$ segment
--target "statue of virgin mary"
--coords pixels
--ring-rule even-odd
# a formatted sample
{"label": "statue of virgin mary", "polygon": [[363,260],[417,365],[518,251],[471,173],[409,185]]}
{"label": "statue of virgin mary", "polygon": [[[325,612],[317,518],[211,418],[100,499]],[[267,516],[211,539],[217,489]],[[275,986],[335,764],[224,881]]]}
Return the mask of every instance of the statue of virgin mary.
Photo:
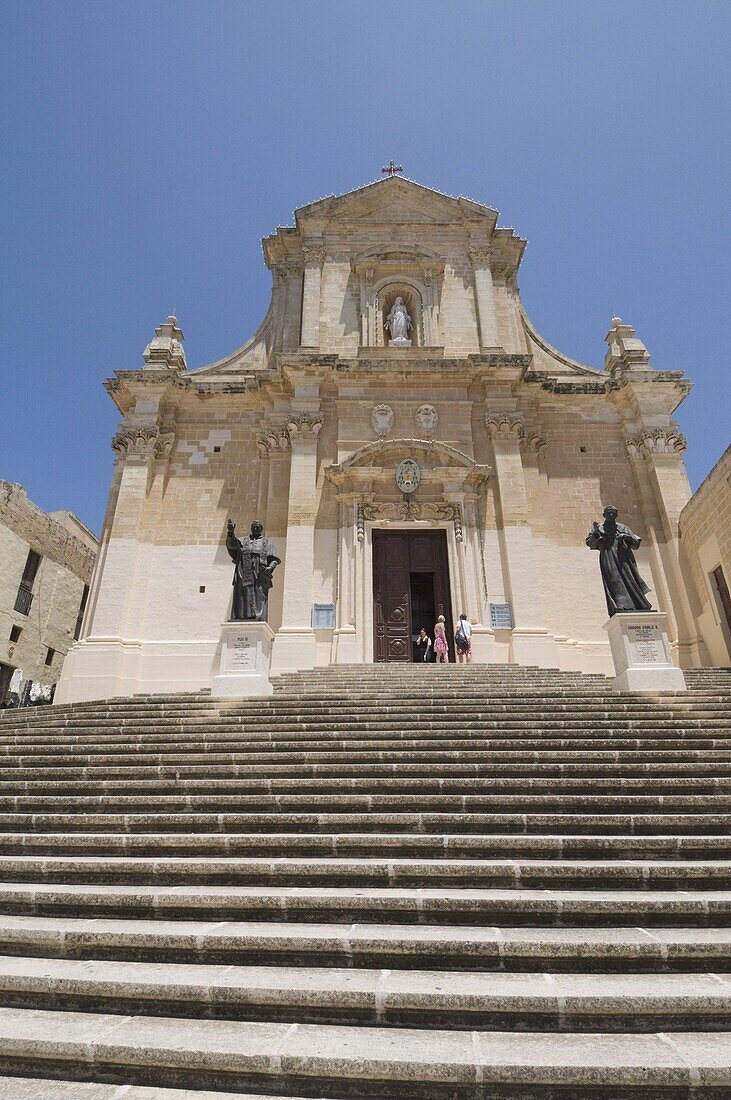
{"label": "statue of virgin mary", "polygon": [[411,346],[411,341],[408,337],[409,331],[412,327],[412,322],[401,296],[396,299],[384,325],[390,334],[389,346]]}

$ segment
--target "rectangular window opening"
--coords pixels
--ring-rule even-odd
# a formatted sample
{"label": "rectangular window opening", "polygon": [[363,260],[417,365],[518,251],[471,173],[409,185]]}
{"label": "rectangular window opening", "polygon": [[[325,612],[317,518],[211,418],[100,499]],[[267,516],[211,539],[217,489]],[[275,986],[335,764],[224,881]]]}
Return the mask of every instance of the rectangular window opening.
{"label": "rectangular window opening", "polygon": [[9,637],[11,642],[16,642],[20,639],[22,632],[22,628],[17,625],[13,625],[11,628]]}
{"label": "rectangular window opening", "polygon": [[52,647],[48,647],[45,660],[45,665],[49,667],[52,663],[55,655],[55,651]]}

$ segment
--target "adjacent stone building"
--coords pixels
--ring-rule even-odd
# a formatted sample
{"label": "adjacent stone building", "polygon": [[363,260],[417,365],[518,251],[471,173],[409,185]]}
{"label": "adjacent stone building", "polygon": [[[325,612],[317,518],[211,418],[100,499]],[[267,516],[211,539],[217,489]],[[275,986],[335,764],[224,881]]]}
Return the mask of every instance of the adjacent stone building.
{"label": "adjacent stone building", "polygon": [[9,701],[12,686],[14,695],[22,696],[32,684],[49,688],[57,683],[67,651],[80,634],[98,543],[92,532],[71,512],[61,511],[48,514],[28,499],[26,491],[20,485],[0,480],[0,627],[2,634],[0,645],[0,703]]}
{"label": "adjacent stone building", "polygon": [[[411,660],[413,635],[443,612],[450,628],[462,610],[471,618],[474,660],[611,672],[611,659],[603,626],[606,610],[596,555],[584,546],[588,528],[607,503],[617,503],[621,520],[644,538],[637,558],[655,606],[667,612],[674,658],[682,668],[710,663],[711,656],[698,623],[703,600],[683,576],[678,523],[690,495],[683,457],[685,442],[672,415],[691,387],[681,371],[656,369],[631,326],[612,320],[603,371],[564,356],[537,333],[522,305],[516,277],[526,243],[511,229],[498,227],[497,211],[464,198],[452,198],[403,178],[393,177],[298,208],[293,223],[263,240],[264,257],[273,279],[271,303],[259,330],[231,356],[189,372],[176,318],[158,327],[140,368],[118,372],[106,385],[123,418],[113,443],[117,458],[83,640],[71,652],[56,699],[75,700],[141,692],[208,688],[218,668],[222,623],[230,612],[232,567],[224,543],[227,517],[234,518],[242,535],[253,519],[260,519],[282,560],[271,597],[272,673],[335,663]],[[406,469],[416,492],[403,492]]]}
{"label": "adjacent stone building", "polygon": [[698,618],[699,632],[704,642],[712,664],[723,666],[731,665],[731,445],[724,453],[693,496],[683,509],[680,516],[680,527],[685,575],[696,596],[701,609]]}

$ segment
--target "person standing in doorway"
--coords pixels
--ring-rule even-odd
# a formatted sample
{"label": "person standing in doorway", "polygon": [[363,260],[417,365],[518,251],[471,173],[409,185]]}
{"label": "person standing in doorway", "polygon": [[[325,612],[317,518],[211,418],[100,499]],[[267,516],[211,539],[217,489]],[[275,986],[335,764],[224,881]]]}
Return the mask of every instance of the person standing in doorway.
{"label": "person standing in doorway", "polygon": [[445,617],[440,614],[434,629],[434,650],[436,663],[441,663],[445,664],[449,663],[448,648],[445,626]]}
{"label": "person standing in doorway", "polygon": [[461,613],[455,637],[455,643],[457,656],[459,663],[471,663],[472,659],[471,648],[471,639],[472,627],[465,613]]}
{"label": "person standing in doorway", "polygon": [[429,661],[431,653],[432,645],[431,639],[423,626],[417,638],[415,644],[418,656],[418,660],[425,663]]}

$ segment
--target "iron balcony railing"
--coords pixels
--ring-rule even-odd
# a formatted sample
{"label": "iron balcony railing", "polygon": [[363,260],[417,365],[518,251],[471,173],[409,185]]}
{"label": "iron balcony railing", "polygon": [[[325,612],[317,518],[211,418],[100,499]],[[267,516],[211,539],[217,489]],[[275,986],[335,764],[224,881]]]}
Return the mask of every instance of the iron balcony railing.
{"label": "iron balcony railing", "polygon": [[15,603],[15,610],[22,614],[28,616],[33,599],[33,591],[22,584],[19,587]]}

